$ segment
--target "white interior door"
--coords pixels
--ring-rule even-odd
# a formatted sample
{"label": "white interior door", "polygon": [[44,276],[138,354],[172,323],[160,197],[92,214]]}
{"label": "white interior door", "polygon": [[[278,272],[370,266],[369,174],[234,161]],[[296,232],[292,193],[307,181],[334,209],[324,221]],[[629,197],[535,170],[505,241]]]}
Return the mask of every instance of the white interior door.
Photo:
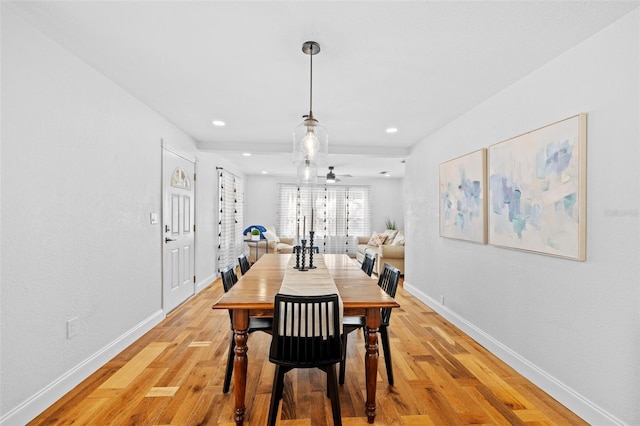
{"label": "white interior door", "polygon": [[170,312],[195,293],[195,276],[194,267],[195,263],[194,236],[194,204],[195,192],[194,185],[195,163],[169,151],[164,149],[163,154],[163,307],[165,312]]}

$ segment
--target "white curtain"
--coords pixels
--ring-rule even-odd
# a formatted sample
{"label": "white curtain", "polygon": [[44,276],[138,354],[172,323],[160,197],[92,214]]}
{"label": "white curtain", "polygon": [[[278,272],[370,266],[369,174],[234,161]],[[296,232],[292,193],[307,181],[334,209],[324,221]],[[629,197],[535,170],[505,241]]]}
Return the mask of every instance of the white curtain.
{"label": "white curtain", "polygon": [[[312,226],[315,232],[314,243],[323,253],[346,253],[350,255],[355,255],[357,236],[367,236],[371,234],[370,205],[370,186],[341,186],[337,185],[311,186],[298,186],[294,184],[278,184],[279,197],[278,204],[278,234],[283,236],[296,237],[301,234],[306,227],[307,240]],[[311,222],[313,210],[313,226]]]}
{"label": "white curtain", "polygon": [[228,264],[235,263],[237,258],[243,251],[243,237],[242,233],[243,229],[244,187],[243,179],[221,168],[217,168],[218,172],[219,216],[218,229],[218,272],[227,266]]}

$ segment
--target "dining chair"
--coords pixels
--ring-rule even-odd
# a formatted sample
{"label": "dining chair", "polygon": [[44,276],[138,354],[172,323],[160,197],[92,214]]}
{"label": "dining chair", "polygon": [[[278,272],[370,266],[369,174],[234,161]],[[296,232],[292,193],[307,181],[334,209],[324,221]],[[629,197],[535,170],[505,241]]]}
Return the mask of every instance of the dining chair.
{"label": "dining chair", "polygon": [[275,426],[280,401],[283,396],[284,376],[288,371],[298,368],[319,368],[327,374],[327,393],[331,401],[334,426],[342,425],[335,366],[342,360],[342,343],[340,327],[339,304],[337,294],[316,296],[300,296],[286,295],[278,293],[275,297],[273,326],[269,360],[276,365],[267,425]]}
{"label": "dining chair", "polygon": [[364,257],[361,268],[367,275],[371,276],[374,268],[375,261],[375,257],[372,255],[367,253]]}
{"label": "dining chair", "polygon": [[246,253],[242,253],[238,258],[238,261],[242,275],[245,275],[246,273],[250,268],[251,267]]}
{"label": "dining chair", "polygon": [[[379,330],[381,337],[388,381],[390,385],[394,384],[390,347],[388,333],[388,329],[391,313],[391,308],[383,308],[381,311],[381,324]],[[343,319],[343,357],[340,364],[339,381],[340,385],[344,385],[345,374],[347,343],[347,334],[365,326],[365,317],[357,317],[345,316]],[[400,269],[385,263],[378,280],[378,286],[386,292],[389,296],[395,297],[400,275]]]}
{"label": "dining chair", "polygon": [[[229,309],[229,314],[231,325],[231,336],[224,382],[223,387],[223,393],[227,393],[229,391],[234,365],[235,333],[233,329],[233,311]],[[238,280],[235,270],[235,264],[230,264],[221,271],[221,275],[223,286],[225,293],[229,291],[234,286]],[[262,331],[270,334],[272,329],[272,320],[269,318],[260,318],[250,317],[249,322],[248,333],[251,333],[255,331]]]}

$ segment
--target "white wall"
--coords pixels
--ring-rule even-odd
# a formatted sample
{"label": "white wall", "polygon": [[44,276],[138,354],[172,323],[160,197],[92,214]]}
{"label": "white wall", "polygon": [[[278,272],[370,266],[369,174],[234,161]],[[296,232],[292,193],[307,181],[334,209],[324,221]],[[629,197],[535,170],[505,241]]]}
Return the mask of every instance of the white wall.
{"label": "white wall", "polygon": [[[524,373],[561,401],[593,424],[640,424],[640,276],[639,173],[640,155],[639,14],[636,10],[449,124],[417,145],[406,164],[405,190],[407,231],[406,287]],[[441,238],[438,229],[438,164],[448,160],[579,113],[588,113],[587,262],[579,262]],[[441,296],[446,297],[444,306],[440,305]]]}
{"label": "white wall", "polygon": [[[161,304],[161,225],[151,225],[149,214],[161,212],[161,138],[172,148],[197,156],[194,143],[188,136],[120,88],[2,7],[2,203],[1,280],[0,423],[21,425],[32,418],[164,317]],[[216,271],[212,229],[214,195],[205,195],[212,191],[210,165],[216,161],[208,154],[199,163],[197,227],[197,274],[203,278],[212,276]],[[66,339],[66,320],[77,317],[77,336]]]}
{"label": "white wall", "polygon": [[[266,226],[277,225],[277,206],[278,194],[277,187],[278,183],[296,183],[295,178],[290,178],[274,176],[267,176],[248,175],[245,181],[245,225],[261,225]],[[341,185],[371,185],[371,193],[372,214],[371,221],[373,230],[381,231],[385,229],[385,221],[387,217],[395,218],[398,229],[403,229],[404,223],[404,212],[402,194],[402,180],[395,178],[351,179],[351,178],[337,184]]]}

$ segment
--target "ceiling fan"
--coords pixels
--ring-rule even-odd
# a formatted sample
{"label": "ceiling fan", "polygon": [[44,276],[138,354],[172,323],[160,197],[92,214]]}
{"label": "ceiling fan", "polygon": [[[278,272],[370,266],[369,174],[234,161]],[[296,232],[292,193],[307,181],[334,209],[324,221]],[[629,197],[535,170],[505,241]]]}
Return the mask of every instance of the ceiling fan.
{"label": "ceiling fan", "polygon": [[345,174],[337,175],[334,172],[334,166],[329,166],[329,171],[326,176],[326,183],[333,183],[342,181],[336,176],[339,176],[342,178],[350,178],[353,176],[349,174]]}

